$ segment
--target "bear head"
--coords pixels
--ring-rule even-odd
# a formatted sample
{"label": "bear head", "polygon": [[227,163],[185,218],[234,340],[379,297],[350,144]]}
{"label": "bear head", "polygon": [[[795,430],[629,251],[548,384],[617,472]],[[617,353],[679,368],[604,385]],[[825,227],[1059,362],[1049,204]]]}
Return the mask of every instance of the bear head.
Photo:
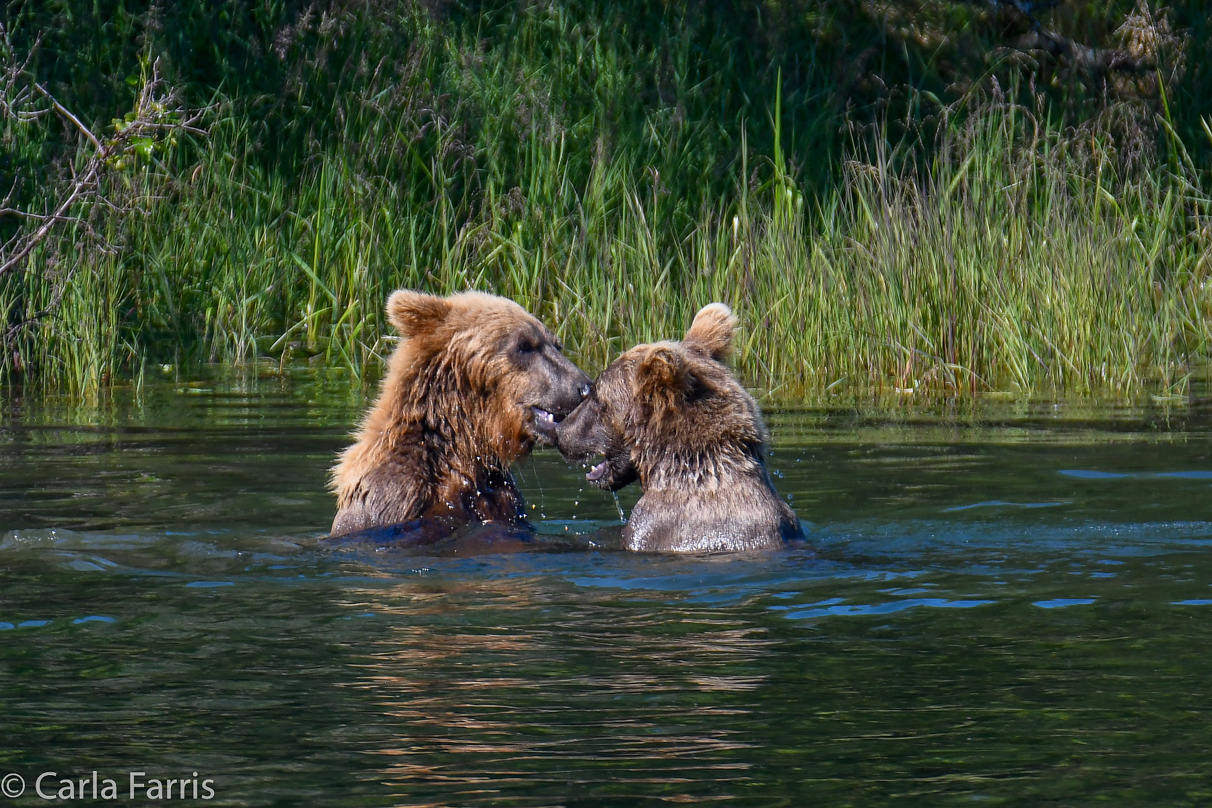
{"label": "bear head", "polygon": [[553,445],[557,424],[581,402],[590,389],[590,379],[563,354],[561,344],[547,328],[515,302],[495,295],[470,291],[442,297],[400,289],[391,295],[386,308],[389,320],[403,339],[392,358],[382,397],[404,409],[421,410],[406,421],[422,420],[434,429],[436,438],[460,444],[464,452],[490,456],[506,465],[525,455],[536,444]]}
{"label": "bear head", "polygon": [[737,323],[729,307],[715,302],[699,310],[682,342],[661,342],[636,346],[619,357],[598,377],[585,400],[557,427],[557,446],[569,462],[582,462],[601,456],[586,477],[597,486],[613,492],[639,478],[647,490],[675,476],[685,485],[687,475],[709,486],[729,460],[743,461],[759,455],[766,434],[757,405],[726,366]]}

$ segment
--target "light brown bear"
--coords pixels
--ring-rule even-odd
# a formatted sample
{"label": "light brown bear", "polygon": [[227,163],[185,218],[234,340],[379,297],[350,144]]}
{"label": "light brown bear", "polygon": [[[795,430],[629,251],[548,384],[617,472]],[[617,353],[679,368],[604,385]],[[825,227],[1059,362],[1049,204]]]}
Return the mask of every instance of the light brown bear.
{"label": "light brown bear", "polygon": [[471,522],[493,522],[524,527],[523,499],[509,470],[512,463],[528,454],[536,444],[553,444],[556,426],[588,393],[590,379],[562,354],[561,345],[547,328],[513,301],[481,292],[464,292],[444,298],[401,289],[389,297],[386,316],[402,338],[391,359],[376,402],[365,415],[353,445],[344,451],[333,470],[331,486],[339,500],[331,534],[337,536],[381,526],[409,523],[433,539]]}
{"label": "light brown bear", "polygon": [[637,345],[618,358],[597,379],[588,397],[557,428],[557,445],[569,461],[584,461],[599,455],[604,457],[587,475],[587,479],[606,490],[617,490],[638,478],[644,491],[622,533],[625,547],[637,551],[707,553],[774,549],[804,537],[793,509],[776,493],[764,461],[765,428],[758,405],[724,364],[734,338],[736,320],[727,306],[714,302],[699,311],[683,341]]}

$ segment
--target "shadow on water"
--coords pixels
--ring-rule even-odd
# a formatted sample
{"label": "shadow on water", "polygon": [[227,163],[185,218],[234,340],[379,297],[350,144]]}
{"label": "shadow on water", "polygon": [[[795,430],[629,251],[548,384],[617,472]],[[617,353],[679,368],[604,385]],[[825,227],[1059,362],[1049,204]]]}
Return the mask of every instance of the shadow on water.
{"label": "shadow on water", "polygon": [[1212,423],[1205,415],[1044,405],[963,413],[824,409],[771,414],[775,482],[805,520],[811,548],[757,556],[667,557],[617,553],[617,506],[551,453],[538,453],[517,470],[540,534],[521,552],[503,554],[457,542],[407,550],[364,542],[325,547],[319,541],[333,513],[325,476],[361,405],[340,378],[168,385],[103,410],[71,411],[46,403],[14,406],[0,426],[0,772],[164,776],[214,777],[217,805],[630,805],[651,801],[762,804],[1130,803],[1203,804],[1212,796],[1207,648],[1212,637]]}

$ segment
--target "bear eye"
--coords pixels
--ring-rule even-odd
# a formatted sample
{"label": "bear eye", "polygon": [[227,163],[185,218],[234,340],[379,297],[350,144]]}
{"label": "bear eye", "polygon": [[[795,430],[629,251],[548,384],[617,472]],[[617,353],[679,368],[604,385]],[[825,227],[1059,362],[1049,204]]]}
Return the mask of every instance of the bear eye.
{"label": "bear eye", "polygon": [[517,351],[522,354],[532,354],[538,351],[541,347],[534,340],[527,338],[522,338],[517,345]]}

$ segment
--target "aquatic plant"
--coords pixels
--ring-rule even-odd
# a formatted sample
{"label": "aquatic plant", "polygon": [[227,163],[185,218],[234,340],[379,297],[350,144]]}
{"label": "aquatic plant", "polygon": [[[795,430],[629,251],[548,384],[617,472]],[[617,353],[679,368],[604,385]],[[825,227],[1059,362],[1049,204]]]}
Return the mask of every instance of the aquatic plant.
{"label": "aquatic plant", "polygon": [[[742,319],[737,362],[743,377],[777,397],[848,388],[951,394],[1006,389],[1117,393],[1182,392],[1212,351],[1209,198],[1201,161],[1210,148],[1173,115],[1160,67],[1150,95],[1124,95],[1082,119],[1025,81],[998,84],[998,66],[949,104],[922,86],[860,110],[839,108],[827,60],[808,56],[781,74],[776,61],[744,63],[740,33],[689,22],[663,6],[629,20],[621,9],[552,5],[444,16],[413,8],[359,17],[322,16],[278,31],[282,67],[295,106],[221,93],[194,103],[209,108],[207,131],[113,169],[107,187],[124,205],[77,212],[100,239],[70,224],[40,245],[22,271],[0,276],[0,305],[8,323],[0,370],[6,379],[84,391],[155,364],[307,359],[374,376],[389,345],[381,307],[391,289],[483,289],[514,298],[556,329],[572,356],[588,368],[601,367],[629,344],[679,335],[699,305],[716,299],[731,304]],[[3,133],[14,153],[31,165],[49,142],[8,120]],[[80,141],[59,170],[88,158],[88,144]],[[24,189],[29,205],[49,204],[49,191]]]}

